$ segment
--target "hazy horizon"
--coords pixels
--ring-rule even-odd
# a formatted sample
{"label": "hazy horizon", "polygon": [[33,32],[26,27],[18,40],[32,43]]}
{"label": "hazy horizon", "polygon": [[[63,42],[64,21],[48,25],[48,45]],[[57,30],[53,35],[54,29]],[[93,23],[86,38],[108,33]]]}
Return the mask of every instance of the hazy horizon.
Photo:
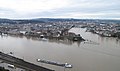
{"label": "hazy horizon", "polygon": [[118,19],[119,21],[120,17],[120,1],[118,0],[91,0],[93,1],[87,0],[0,0],[0,18],[17,19],[25,19],[42,18],[67,18],[84,19]]}

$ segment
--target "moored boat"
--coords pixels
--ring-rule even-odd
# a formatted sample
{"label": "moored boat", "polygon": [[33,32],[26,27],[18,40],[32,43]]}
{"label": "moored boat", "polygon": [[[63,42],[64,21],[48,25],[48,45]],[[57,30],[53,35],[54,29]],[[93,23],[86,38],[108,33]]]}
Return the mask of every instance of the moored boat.
{"label": "moored boat", "polygon": [[41,59],[37,59],[37,63],[38,62],[49,64],[59,66],[67,68],[71,68],[74,67],[70,64],[66,63],[61,63],[53,61],[45,60]]}

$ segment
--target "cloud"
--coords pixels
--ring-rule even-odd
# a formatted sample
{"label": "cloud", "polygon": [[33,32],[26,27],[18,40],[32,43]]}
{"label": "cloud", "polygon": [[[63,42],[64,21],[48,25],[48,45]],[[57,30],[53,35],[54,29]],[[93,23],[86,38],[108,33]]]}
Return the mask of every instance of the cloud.
{"label": "cloud", "polygon": [[16,10],[18,12],[29,12],[34,11],[32,12],[37,11],[44,11],[53,9],[60,8],[66,6],[68,2],[66,1],[68,0],[0,0],[0,6],[4,8],[8,8]]}
{"label": "cloud", "polygon": [[10,16],[14,16],[12,15],[16,13],[14,13],[15,11],[14,10],[6,8],[1,8],[0,6],[0,17],[2,18],[6,18]]}
{"label": "cloud", "polygon": [[56,18],[54,17],[61,18],[59,17],[68,18],[120,18],[120,0],[0,0],[0,15],[1,17],[16,18],[28,18],[45,17],[52,17]]}

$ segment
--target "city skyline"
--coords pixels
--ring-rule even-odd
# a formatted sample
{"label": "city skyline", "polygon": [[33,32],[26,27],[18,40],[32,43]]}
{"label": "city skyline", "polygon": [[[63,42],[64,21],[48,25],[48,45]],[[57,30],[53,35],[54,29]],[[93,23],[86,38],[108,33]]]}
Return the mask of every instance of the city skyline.
{"label": "city skyline", "polygon": [[119,5],[120,7],[120,1],[118,0],[104,0],[106,1],[102,0],[91,0],[93,1],[87,0],[0,0],[0,18],[4,18],[17,19],[23,19],[40,18],[70,18],[87,19],[120,19],[120,10]]}

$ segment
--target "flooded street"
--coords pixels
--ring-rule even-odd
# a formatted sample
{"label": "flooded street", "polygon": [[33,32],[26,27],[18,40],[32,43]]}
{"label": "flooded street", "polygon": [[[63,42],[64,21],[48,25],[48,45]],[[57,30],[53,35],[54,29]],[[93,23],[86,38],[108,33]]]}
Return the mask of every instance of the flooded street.
{"label": "flooded street", "polygon": [[75,42],[59,40],[60,41],[54,40],[45,40],[35,39],[31,39],[24,37],[5,36],[0,36],[0,50],[5,53],[14,52],[14,54],[13,55],[20,58],[35,64],[41,65],[41,66],[52,69],[58,71],[64,71],[64,68],[56,66],[49,65],[37,62],[36,59],[41,58],[39,59],[43,59],[55,61],[63,63],[67,63],[66,62],[73,65],[73,68],[69,69],[65,69],[65,71],[120,71],[120,40],[116,40],[116,38],[102,37],[98,35],[90,33],[91,32],[85,32],[85,29],[79,28],[73,28],[69,31],[71,32],[75,32],[77,34],[81,34],[81,36],[85,39],[89,41],[85,42]]}

